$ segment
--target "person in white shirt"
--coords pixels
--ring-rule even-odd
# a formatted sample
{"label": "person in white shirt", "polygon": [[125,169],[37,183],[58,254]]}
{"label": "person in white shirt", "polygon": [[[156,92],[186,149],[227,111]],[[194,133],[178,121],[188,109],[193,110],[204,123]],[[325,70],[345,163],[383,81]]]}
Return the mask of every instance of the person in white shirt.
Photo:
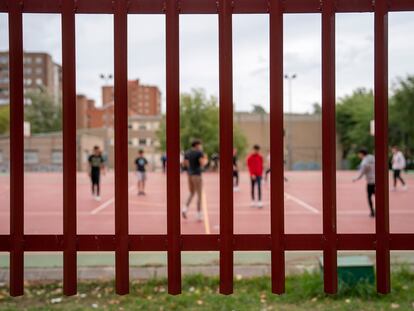
{"label": "person in white shirt", "polygon": [[393,156],[392,157],[393,183],[393,191],[396,191],[398,179],[400,181],[403,186],[403,190],[407,190],[407,186],[404,180],[401,176],[401,171],[405,169],[406,163],[405,157],[404,156],[397,146],[393,146],[392,149]]}

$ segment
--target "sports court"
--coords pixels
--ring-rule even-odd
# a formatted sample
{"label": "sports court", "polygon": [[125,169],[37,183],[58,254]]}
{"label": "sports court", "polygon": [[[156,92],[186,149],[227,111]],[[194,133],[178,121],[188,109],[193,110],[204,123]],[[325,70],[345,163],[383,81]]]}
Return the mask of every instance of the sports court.
{"label": "sports court", "polygon": [[[36,234],[59,234],[63,233],[62,174],[56,173],[25,173],[25,233]],[[285,172],[288,180],[285,184],[285,233],[322,233],[322,176],[320,170],[310,172]],[[129,230],[131,234],[165,234],[167,226],[166,217],[166,176],[159,172],[148,174],[147,192],[146,196],[137,196],[135,175],[131,172],[129,178]],[[102,200],[98,202],[91,196],[89,178],[86,173],[78,173],[77,184],[77,212],[78,222],[77,226],[79,234],[114,234],[114,173],[110,172],[103,176],[101,190]],[[357,172],[345,171],[337,171],[337,203],[338,233],[375,233],[375,222],[373,218],[368,217],[369,212],[366,200],[365,181],[361,180],[355,184],[351,181]],[[247,173],[241,173],[240,182],[240,191],[234,193],[234,233],[270,233],[270,203],[269,184],[263,184],[263,196],[264,208],[260,209],[250,207],[250,183]],[[204,188],[203,209],[204,221],[199,223],[196,219],[196,199],[194,197],[187,220],[181,219],[181,230],[183,234],[215,234],[219,232],[219,174],[206,172],[203,176]],[[404,174],[409,187],[407,191],[390,192],[390,228],[392,233],[410,233],[414,221],[414,210],[412,204],[414,192],[414,175]],[[0,234],[9,234],[9,175],[0,175]],[[184,172],[181,176],[181,202],[185,202],[188,194],[187,185],[187,176]]]}

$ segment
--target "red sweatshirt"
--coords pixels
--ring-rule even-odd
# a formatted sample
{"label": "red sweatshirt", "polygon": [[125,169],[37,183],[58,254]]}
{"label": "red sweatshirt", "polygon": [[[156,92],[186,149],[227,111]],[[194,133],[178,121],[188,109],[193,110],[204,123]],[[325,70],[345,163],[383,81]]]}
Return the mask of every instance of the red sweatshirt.
{"label": "red sweatshirt", "polygon": [[261,154],[257,154],[253,153],[249,155],[247,159],[247,164],[249,171],[250,175],[258,176],[262,176],[263,170],[263,158]]}

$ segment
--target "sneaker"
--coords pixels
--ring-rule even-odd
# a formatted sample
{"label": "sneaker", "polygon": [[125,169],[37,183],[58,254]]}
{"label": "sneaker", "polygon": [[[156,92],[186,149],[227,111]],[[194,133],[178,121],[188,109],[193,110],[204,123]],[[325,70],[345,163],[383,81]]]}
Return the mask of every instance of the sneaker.
{"label": "sneaker", "polygon": [[401,188],[405,191],[409,190],[408,189],[408,187],[409,186],[405,185]]}
{"label": "sneaker", "polygon": [[398,191],[397,190],[396,187],[392,187],[391,191],[394,192]]}
{"label": "sneaker", "polygon": [[251,207],[253,208],[257,206],[255,201],[253,200],[252,199],[250,206]]}
{"label": "sneaker", "polygon": [[375,212],[371,212],[370,215],[371,218],[374,218],[375,216]]}
{"label": "sneaker", "polygon": [[256,206],[259,208],[263,208],[263,204],[262,201],[258,201]]}
{"label": "sneaker", "polygon": [[100,196],[96,196],[95,200],[96,198],[96,201],[101,201],[101,197]]}
{"label": "sneaker", "polygon": [[197,215],[196,217],[197,221],[201,222],[203,220],[203,216],[201,211],[199,211],[198,210]]}
{"label": "sneaker", "polygon": [[188,210],[187,206],[183,206],[182,208],[182,212],[180,213],[182,213],[182,217],[185,219],[187,219],[187,214]]}

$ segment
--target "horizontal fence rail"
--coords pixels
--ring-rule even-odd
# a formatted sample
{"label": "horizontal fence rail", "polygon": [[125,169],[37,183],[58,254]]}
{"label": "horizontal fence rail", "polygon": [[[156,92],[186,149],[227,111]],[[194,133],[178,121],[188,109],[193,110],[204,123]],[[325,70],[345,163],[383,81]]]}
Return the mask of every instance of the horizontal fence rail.
{"label": "horizontal fence rail", "polygon": [[[9,22],[10,78],[10,148],[12,155],[10,181],[10,235],[0,235],[0,252],[10,252],[10,294],[15,297],[24,293],[24,251],[39,252],[54,251],[63,252],[64,295],[74,295],[77,291],[77,251],[115,251],[116,292],[123,295],[129,293],[129,251],[166,251],[168,255],[168,289],[170,294],[181,294],[181,251],[220,251],[220,292],[227,295],[233,293],[233,251],[271,251],[272,293],[281,294],[285,291],[285,251],[323,251],[325,293],[337,293],[337,252],[341,250],[376,250],[377,280],[377,291],[384,294],[390,292],[390,250],[414,250],[414,234],[392,234],[389,229],[389,209],[387,163],[388,93],[388,13],[395,11],[414,11],[414,0],[196,0],[0,0],[0,12],[7,13]],[[376,232],[372,234],[338,234],[336,226],[335,107],[335,13],[372,12],[375,17],[375,130],[377,202]],[[179,154],[180,150],[179,101],[179,14],[217,14],[219,27],[220,147],[220,234],[202,235],[182,235],[180,225],[180,183]],[[24,235],[23,108],[23,13],[56,13],[62,15],[63,119],[63,235]],[[127,14],[164,14],[166,18],[167,157],[167,235],[129,235],[128,225],[127,112]],[[283,17],[284,13],[320,13],[322,24],[322,57],[323,225],[323,234],[284,234],[283,157]],[[77,235],[76,216],[76,101],[75,14],[114,14],[115,142],[115,235]],[[269,14],[270,68],[270,119],[272,170],[271,181],[270,234],[234,234],[233,221],[232,164],[233,99],[232,50],[232,14]]]}

